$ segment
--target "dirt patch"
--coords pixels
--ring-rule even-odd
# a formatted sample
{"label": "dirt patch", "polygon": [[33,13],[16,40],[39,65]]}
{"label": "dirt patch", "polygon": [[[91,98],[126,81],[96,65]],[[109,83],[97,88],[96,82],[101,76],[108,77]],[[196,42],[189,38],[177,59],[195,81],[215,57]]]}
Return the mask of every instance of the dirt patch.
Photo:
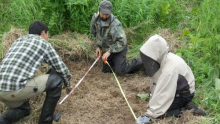
{"label": "dirt patch", "polygon": [[[61,119],[57,122],[53,122],[59,124],[134,124],[135,120],[126,102],[123,97],[112,73],[101,73],[101,64],[99,61],[94,67],[88,74],[79,86],[75,90],[66,100],[63,104],[57,105],[56,112],[61,112],[62,114]],[[136,116],[142,115],[147,109],[148,102],[142,99],[136,98],[136,94],[141,93],[147,93],[149,90],[149,80],[142,71],[137,74],[129,75],[118,77],[119,80],[127,98]],[[38,122],[39,117],[45,94],[43,94],[30,100],[32,110],[31,115],[21,120],[16,124],[34,124]],[[74,61],[76,62],[66,61],[66,62],[70,70],[74,77],[72,81],[73,86],[79,81],[86,72],[93,62],[85,61]],[[162,120],[157,120],[153,123],[158,124],[165,124],[163,123],[171,124],[175,123],[178,124],[180,123],[199,122],[200,118],[193,116],[189,113],[185,114],[180,119],[170,117]],[[66,95],[63,89],[61,99]]]}

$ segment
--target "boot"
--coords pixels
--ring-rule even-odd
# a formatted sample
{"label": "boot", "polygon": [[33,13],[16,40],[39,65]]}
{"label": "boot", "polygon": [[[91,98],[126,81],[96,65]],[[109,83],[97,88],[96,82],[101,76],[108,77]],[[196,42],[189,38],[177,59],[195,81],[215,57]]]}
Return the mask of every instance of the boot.
{"label": "boot", "polygon": [[194,104],[191,102],[189,102],[186,104],[187,105],[182,108],[183,111],[188,110],[192,110],[193,115],[199,115],[204,116],[207,114],[205,112],[200,109]]}
{"label": "boot", "polygon": [[60,97],[56,97],[58,98],[47,98],[45,99],[41,114],[39,122],[39,124],[52,124],[54,117],[53,115],[58,101]]}
{"label": "boot", "polygon": [[139,72],[143,67],[144,69],[143,63],[141,58],[139,57],[140,58],[133,59],[132,62],[131,62],[133,66],[128,73],[129,74],[133,74]]}
{"label": "boot", "polygon": [[39,120],[39,124],[52,124],[54,117],[53,115],[58,101],[61,95],[62,85],[62,79],[56,72],[52,71],[54,73],[50,73],[50,75],[47,82],[46,89],[46,97],[42,108],[41,115]]}
{"label": "boot", "polygon": [[173,110],[172,110],[165,112],[166,113],[162,115],[157,118],[158,119],[164,119],[166,117],[175,116],[173,117],[180,118],[182,114],[182,110],[181,112],[180,109],[175,109]]}
{"label": "boot", "polygon": [[17,108],[11,108],[9,109],[0,116],[0,124],[11,124],[18,121],[22,118],[29,115],[30,113],[30,108],[29,101],[26,102],[22,104],[22,105]]}

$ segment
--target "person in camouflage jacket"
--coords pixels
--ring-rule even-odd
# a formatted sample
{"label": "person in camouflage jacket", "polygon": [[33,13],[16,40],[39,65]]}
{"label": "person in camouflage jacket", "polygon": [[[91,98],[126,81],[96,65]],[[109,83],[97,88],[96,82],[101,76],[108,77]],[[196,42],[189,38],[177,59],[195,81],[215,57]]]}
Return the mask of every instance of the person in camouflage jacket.
{"label": "person in camouflage jacket", "polygon": [[[103,54],[102,59],[103,61],[107,60],[117,75],[123,75],[129,73],[133,73],[141,69],[139,68],[143,66],[141,58],[138,58],[134,59],[130,62],[126,61],[127,47],[127,41],[125,33],[122,27],[121,23],[111,12],[113,7],[111,2],[106,0],[104,0],[100,3],[98,12],[94,14],[91,20],[91,32],[94,37],[94,46],[96,50],[96,56],[102,55],[101,54],[101,50]],[[107,64],[103,64],[103,67],[102,72],[106,73],[111,71]]]}

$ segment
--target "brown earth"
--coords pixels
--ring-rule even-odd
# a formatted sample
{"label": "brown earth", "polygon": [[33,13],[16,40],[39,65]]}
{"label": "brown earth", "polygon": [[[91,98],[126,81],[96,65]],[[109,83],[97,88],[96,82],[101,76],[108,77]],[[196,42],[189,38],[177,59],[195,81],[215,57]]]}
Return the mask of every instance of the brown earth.
{"label": "brown earth", "polygon": [[[101,70],[102,64],[100,60],[92,69],[78,87],[74,91],[66,100],[63,104],[57,105],[56,112],[60,112],[62,115],[59,122],[54,122],[54,124],[134,124],[135,120],[125,100],[122,95],[118,85],[112,73],[102,73]],[[82,47],[82,44],[75,41],[89,41],[86,43],[87,45],[91,43],[87,36],[83,36],[76,34],[75,38],[67,33],[60,36],[53,37],[52,43],[62,58],[69,68],[73,76],[73,78],[71,82],[73,86],[80,80],[92,64],[95,59],[91,59],[90,55],[85,54],[86,50],[86,46]],[[145,76],[143,71],[136,74],[128,75],[118,77],[118,79],[132,108],[134,112],[137,117],[143,114],[147,109],[148,101],[143,100],[145,99],[136,98],[136,94],[143,94],[149,92],[149,78]],[[31,98],[30,102],[32,110],[30,115],[22,119],[15,124],[37,124],[45,96],[45,92],[41,95],[33,98]],[[202,123],[206,118],[202,117],[194,116],[188,111],[183,114],[182,118],[174,118],[172,117],[160,120],[155,120],[154,124],[186,124]],[[168,30],[160,29],[158,34],[164,34],[164,36],[171,36],[165,38],[170,40],[171,51],[176,51],[172,48],[179,47],[175,45],[180,42],[179,41],[175,41],[174,36],[170,34]],[[2,104],[0,104],[0,114],[7,108]],[[65,91],[63,89],[61,99],[66,95]],[[43,66],[43,73],[48,66]],[[63,49],[65,45],[68,49]],[[76,48],[71,48],[76,45]],[[172,44],[174,41],[176,44]],[[74,42],[67,42],[72,41]]]}
{"label": "brown earth", "polygon": [[[101,62],[99,61],[92,69],[87,75],[81,83],[74,91],[66,100],[63,104],[57,106],[56,112],[60,112],[62,115],[59,121],[53,123],[62,124],[134,124],[135,120],[124,98],[123,97],[115,79],[112,73],[101,73]],[[117,77],[133,110],[137,117],[143,114],[147,109],[148,101],[143,100],[145,99],[136,98],[136,94],[149,93],[149,79],[145,76],[143,70],[137,74],[128,75]],[[73,87],[80,80],[92,64],[94,62],[85,60],[72,62],[73,61],[65,61],[74,77],[72,81]],[[31,115],[23,119],[16,124],[34,124],[38,122],[39,117],[45,94],[31,99],[31,104],[32,110]],[[177,119],[172,117],[161,120],[155,120],[154,124],[172,124],[199,123],[199,121],[205,119],[202,117],[193,116],[190,112],[186,112],[181,118]],[[62,93],[61,99],[66,95],[64,89]]]}

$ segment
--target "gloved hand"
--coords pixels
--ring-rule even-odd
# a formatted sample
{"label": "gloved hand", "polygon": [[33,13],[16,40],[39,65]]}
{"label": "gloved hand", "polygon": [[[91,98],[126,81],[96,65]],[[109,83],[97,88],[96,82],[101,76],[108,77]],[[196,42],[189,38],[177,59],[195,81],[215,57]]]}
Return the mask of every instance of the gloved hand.
{"label": "gloved hand", "polygon": [[71,91],[72,89],[72,86],[68,86],[70,87],[66,87],[66,92],[68,95]]}
{"label": "gloved hand", "polygon": [[145,116],[139,116],[135,122],[135,124],[144,124],[151,123],[151,119],[149,117]]}

